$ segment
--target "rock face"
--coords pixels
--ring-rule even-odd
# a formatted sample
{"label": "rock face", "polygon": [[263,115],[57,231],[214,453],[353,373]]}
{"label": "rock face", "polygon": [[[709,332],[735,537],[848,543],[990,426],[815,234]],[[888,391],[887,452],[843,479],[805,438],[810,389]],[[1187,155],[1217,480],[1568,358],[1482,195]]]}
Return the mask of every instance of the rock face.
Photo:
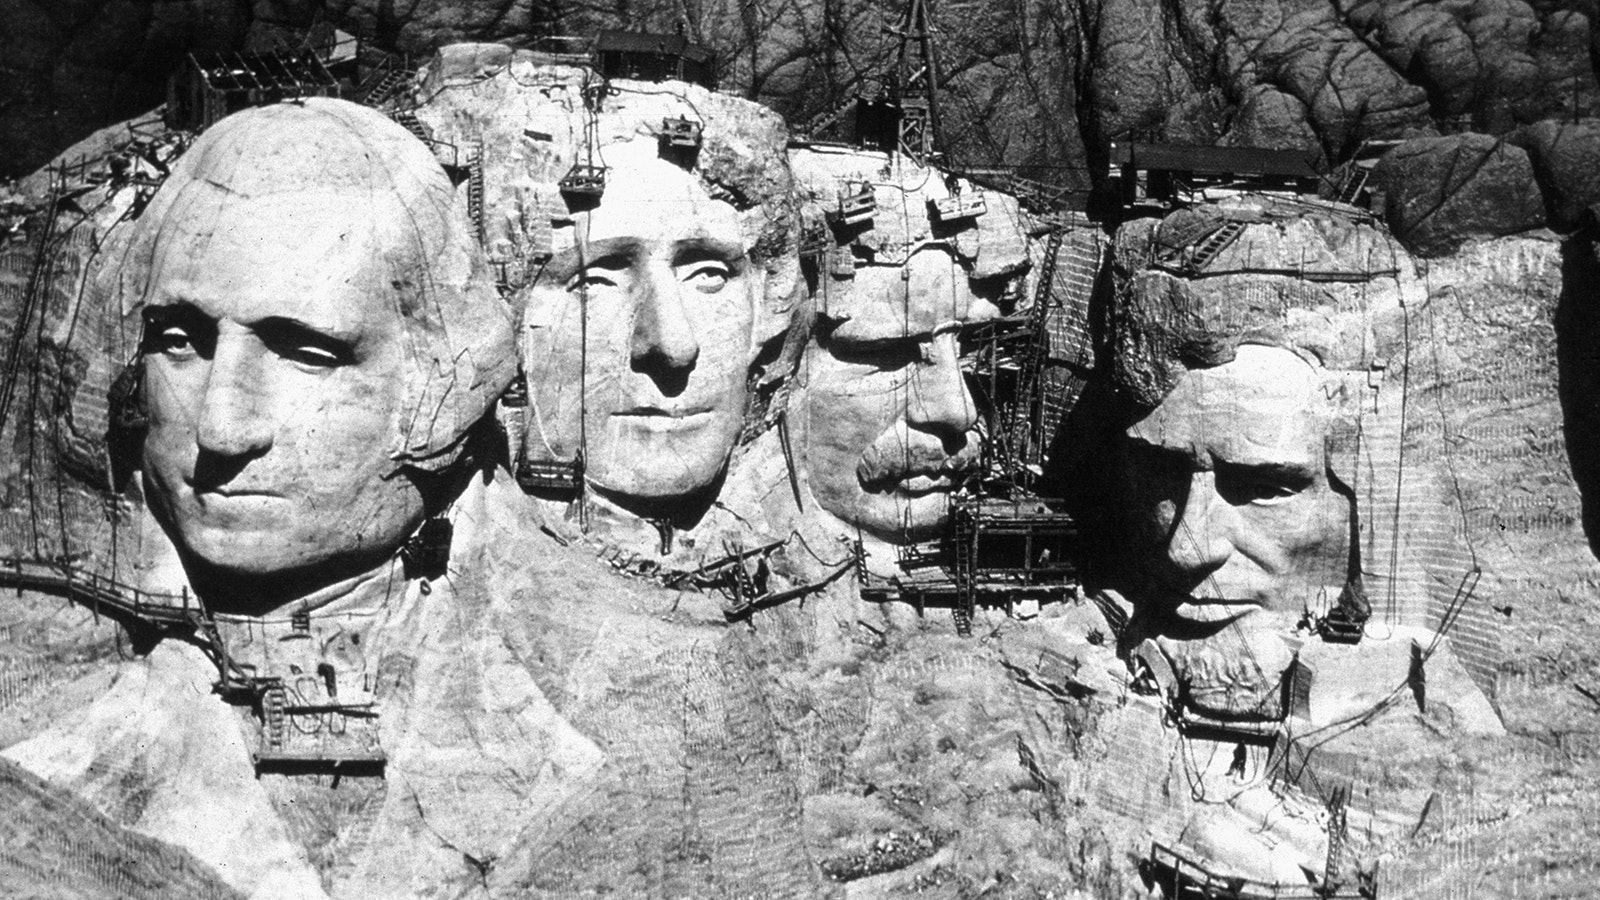
{"label": "rock face", "polygon": [[166,79],[188,53],[233,49],[242,45],[250,22],[250,4],[241,0],[192,0],[188,2],[80,2],[44,5],[17,0],[0,8],[10,26],[0,41],[1,72],[0,155],[8,161],[0,168],[0,176],[15,177],[30,171],[100,127],[142,114],[164,100]]}
{"label": "rock face", "polygon": [[1565,232],[1578,228],[1600,199],[1600,162],[1595,159],[1597,141],[1600,137],[1600,121],[1585,119],[1577,121],[1545,121],[1526,126],[1507,138],[1527,151],[1537,180],[1543,189],[1550,227]]}
{"label": "rock face", "polygon": [[1473,135],[1408,141],[1384,156],[1374,172],[1374,182],[1384,192],[1386,217],[1397,235],[1423,256],[1446,254],[1470,238],[1513,234],[1542,227],[1546,219],[1545,208],[1528,154],[1513,144],[1484,135]]}
{"label": "rock face", "polygon": [[[1586,698],[1600,626],[1582,596],[1597,575],[1576,514],[1594,462],[1574,452],[1575,484],[1562,437],[1598,420],[1584,388],[1590,282],[1569,276],[1558,333],[1561,251],[1543,232],[1436,245],[1425,264],[1362,210],[1305,197],[1242,195],[1116,225],[1104,291],[1094,227],[1038,221],[992,190],[973,219],[974,185],[888,154],[784,147],[782,123],[759,105],[683,84],[618,80],[602,93],[581,69],[534,52],[477,44],[443,50],[415,85],[406,129],[329,100],[226,119],[176,161],[172,194],[149,195],[162,167],[142,160],[80,172],[62,203],[22,220],[0,292],[15,308],[9,369],[4,545],[7,610],[0,654],[0,753],[89,805],[149,878],[177,894],[215,882],[254,896],[893,896],[909,894],[1136,897],[1172,863],[1151,842],[1227,876],[1302,888],[1326,874],[1332,827],[1347,818],[1346,879],[1382,863],[1384,893],[1451,896],[1483,882],[1502,894],[1560,893],[1528,877],[1587,878],[1590,845],[1543,841],[1557,827],[1588,837],[1599,792],[1584,759],[1600,718]],[[166,448],[141,445],[128,361],[166,366],[145,425],[193,432],[195,479],[254,473],[288,453],[432,498],[451,539],[420,529],[357,578],[319,585],[241,552],[231,589],[282,588],[267,609],[231,606],[199,572],[214,535],[144,513],[174,490],[153,476]],[[975,609],[969,622],[891,599],[886,572],[959,591],[960,561],[912,538],[960,535],[937,513],[978,441],[989,475],[1027,480],[1002,464],[995,422],[1028,359],[985,330],[1041,322],[1049,341],[1028,345],[1090,388],[1061,401],[1068,417],[1042,475],[1077,490],[1081,591]],[[618,458],[667,484],[655,509],[596,477],[574,497],[519,489],[515,464],[538,429],[558,432],[551,395],[575,390],[585,413],[587,367],[538,369],[575,342],[611,384],[657,391],[624,412],[670,419]],[[311,182],[397,162],[425,183],[423,213],[349,222],[349,192],[329,191],[324,240],[227,243],[259,227],[301,222],[293,164],[328,153]],[[392,359],[362,314],[371,305],[423,332],[399,352],[430,385],[409,430],[368,425],[370,442],[320,440],[365,420],[405,378],[360,376]],[[670,409],[719,366],[741,375],[738,422],[685,482],[696,407]],[[112,303],[99,278],[140,278],[117,254],[131,232],[184,237],[151,286]],[[124,632],[91,617],[135,582],[173,618],[197,595],[215,615],[164,630],[123,608]],[[416,226],[412,241],[316,257],[325,280],[252,295],[305,254]],[[299,142],[289,126],[221,152],[250,122],[290,122],[333,106],[353,137]],[[894,526],[874,534],[867,499],[892,479],[930,504],[890,503]],[[263,513],[206,523],[223,538],[283,542]],[[1049,508],[993,476],[985,488],[1017,517]],[[366,771],[257,771],[251,760],[362,763]],[[599,193],[562,189],[561,177],[592,158],[607,178]],[[200,172],[207,214],[167,221]],[[506,304],[516,305],[523,347],[495,349]],[[704,126],[697,155],[670,140],[678,116]],[[1572,148],[1542,131],[1524,166]],[[264,306],[260,318],[213,309],[244,297]],[[559,326],[562,339],[528,352],[531,331]],[[357,507],[332,503],[304,519],[336,521]],[[403,472],[370,471],[367,442]],[[501,389],[520,360],[528,396]],[[230,290],[185,291],[232,270]],[[342,318],[331,341],[316,327],[330,307]],[[280,431],[240,429],[274,410]],[[272,150],[263,165],[212,168]],[[1055,547],[1015,553],[1042,567]],[[203,388],[174,377],[207,365]],[[345,415],[321,415],[342,389]]]}
{"label": "rock face", "polygon": [[[936,7],[940,63],[949,77],[944,109],[949,158],[971,166],[1023,165],[1041,179],[1087,192],[1109,141],[1148,140],[1313,149],[1337,163],[1366,139],[1430,136],[1463,129],[1503,136],[1521,124],[1600,113],[1600,89],[1588,60],[1593,7],[1582,2],[1371,0],[1362,3],[1228,2],[1171,5],[1149,0],[1084,0],[1064,5],[1023,0],[999,4],[951,1]],[[398,5],[366,0],[299,2],[224,0],[176,4],[139,1],[50,8],[15,2],[7,63],[12,72],[4,157],[11,175],[24,173],[96,127],[141,111],[160,100],[162,82],[187,51],[294,43],[313,23],[333,24],[388,49],[422,54],[455,41],[502,41],[526,47],[541,35],[589,35],[602,28],[633,28],[671,34],[679,25],[721,54],[724,86],[774,107],[797,124],[829,110],[857,91],[875,92],[892,66],[894,46],[880,39],[881,22],[904,14],[899,4],[838,0],[763,11],[729,2],[696,5],[692,10],[551,8],[518,0],[465,4],[434,1]]]}
{"label": "rock face", "polygon": [[113,896],[140,898],[171,897],[198,900],[231,900],[240,896],[186,854],[118,827],[94,809],[9,762],[0,762],[0,787],[4,792],[8,814],[5,819],[5,861],[0,868],[6,875],[7,890],[18,896],[49,896],[72,900],[89,900]]}

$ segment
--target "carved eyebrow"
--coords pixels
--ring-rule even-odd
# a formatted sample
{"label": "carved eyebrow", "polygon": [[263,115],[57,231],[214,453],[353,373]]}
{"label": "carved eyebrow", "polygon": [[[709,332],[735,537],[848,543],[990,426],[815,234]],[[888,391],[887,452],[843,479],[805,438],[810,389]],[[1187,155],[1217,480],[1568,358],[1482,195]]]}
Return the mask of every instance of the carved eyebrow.
{"label": "carved eyebrow", "polygon": [[538,277],[539,281],[546,284],[564,284],[585,268],[623,268],[630,264],[638,249],[638,242],[631,238],[611,238],[574,246],[555,253],[542,269]]}
{"label": "carved eyebrow", "polygon": [[[846,341],[854,345],[880,344],[887,345],[906,343],[924,343],[946,334],[955,335],[958,340],[970,330],[984,322],[941,321],[926,329],[907,330],[909,326],[903,322],[895,323],[896,330],[874,330],[867,323],[869,319],[856,320],[847,314],[841,315],[819,314],[819,320],[831,320],[832,324],[823,326],[827,337],[834,340]],[[844,334],[837,334],[842,329]]]}
{"label": "carved eyebrow", "polygon": [[674,242],[672,260],[674,265],[682,265],[712,259],[729,263],[733,263],[744,259],[747,253],[741,244],[708,236],[695,236]]}
{"label": "carved eyebrow", "polygon": [[165,303],[148,303],[141,311],[141,321],[147,329],[154,327],[175,323],[187,323],[200,320],[215,321],[212,317],[203,312],[199,307],[188,301],[181,300]]}
{"label": "carved eyebrow", "polygon": [[358,332],[336,328],[322,324],[313,324],[292,317],[272,316],[251,323],[249,327],[268,347],[275,350],[286,347],[309,346],[326,352],[345,364],[355,361],[359,336]]}
{"label": "carved eyebrow", "polygon": [[1241,462],[1226,460],[1217,460],[1215,464],[1218,470],[1231,475],[1258,478],[1264,478],[1302,486],[1315,480],[1315,471],[1309,466],[1295,461],[1251,461]]}

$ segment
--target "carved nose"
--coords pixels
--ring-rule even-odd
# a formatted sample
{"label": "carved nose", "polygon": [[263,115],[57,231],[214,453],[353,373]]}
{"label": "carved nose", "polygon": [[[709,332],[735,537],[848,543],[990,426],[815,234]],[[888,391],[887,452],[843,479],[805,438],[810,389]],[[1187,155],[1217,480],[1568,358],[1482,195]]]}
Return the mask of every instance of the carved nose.
{"label": "carved nose", "polygon": [[1168,556],[1171,562],[1182,571],[1195,574],[1207,574],[1221,567],[1234,552],[1232,524],[1233,509],[1217,495],[1214,471],[1202,470],[1192,474],[1168,539]]}
{"label": "carved nose", "polygon": [[961,372],[954,333],[936,335],[925,346],[924,361],[914,365],[909,384],[909,394],[906,414],[908,424],[948,434],[962,434],[974,427],[977,421],[976,406]]}
{"label": "carved nose", "polygon": [[669,267],[659,265],[650,267],[643,277],[636,281],[634,325],[630,350],[635,369],[647,372],[676,371],[692,368],[697,360],[699,347],[682,303],[677,281]]}
{"label": "carved nose", "polygon": [[270,413],[264,377],[258,356],[237,341],[221,340],[218,344],[208,372],[205,390],[200,399],[196,439],[201,450],[221,457],[241,457],[259,455],[271,447],[275,429]]}

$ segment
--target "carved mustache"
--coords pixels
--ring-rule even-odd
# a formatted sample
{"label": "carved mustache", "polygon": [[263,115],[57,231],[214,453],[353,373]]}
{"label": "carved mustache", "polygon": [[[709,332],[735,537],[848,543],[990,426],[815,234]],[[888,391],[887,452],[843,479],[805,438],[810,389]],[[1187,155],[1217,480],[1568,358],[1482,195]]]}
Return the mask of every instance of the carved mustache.
{"label": "carved mustache", "polygon": [[861,484],[869,490],[883,490],[914,477],[956,476],[976,469],[982,448],[973,431],[961,435],[959,448],[951,453],[937,437],[915,430],[893,429],[881,436],[863,453],[857,468],[857,475]]}

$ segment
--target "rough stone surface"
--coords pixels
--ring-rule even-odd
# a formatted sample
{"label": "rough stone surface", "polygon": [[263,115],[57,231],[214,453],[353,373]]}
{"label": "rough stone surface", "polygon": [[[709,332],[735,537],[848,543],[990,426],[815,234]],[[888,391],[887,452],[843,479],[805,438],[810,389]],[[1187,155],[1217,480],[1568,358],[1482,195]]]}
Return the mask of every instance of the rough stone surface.
{"label": "rough stone surface", "polygon": [[1419,255],[1432,256],[1450,252],[1465,239],[1513,234],[1542,227],[1546,220],[1544,204],[1528,154],[1518,146],[1487,135],[1469,134],[1461,136],[1409,141],[1385,155],[1374,171],[1374,183],[1385,195],[1385,216],[1397,235]]}
{"label": "rough stone surface", "polygon": [[1574,230],[1595,214],[1596,204],[1600,202],[1600,148],[1600,120],[1583,119],[1575,122],[1550,120],[1525,126],[1510,136],[1509,140],[1526,149],[1533,167],[1534,175],[1544,193],[1550,227],[1562,232]]}
{"label": "rough stone surface", "polygon": [[[1020,164],[1030,176],[1071,188],[1085,199],[1109,141],[1152,140],[1314,149],[1330,162],[1340,162],[1366,139],[1431,136],[1464,130],[1502,136],[1524,124],[1600,113],[1600,87],[1589,61],[1595,8],[1588,2],[1377,0],[1355,3],[1261,0],[1174,4],[1150,0],[978,3],[954,0],[937,5],[939,55],[947,79],[944,115],[950,159],[969,165]],[[422,56],[455,41],[503,41],[527,48],[541,35],[589,35],[602,28],[634,28],[670,34],[681,23],[690,36],[720,51],[724,86],[775,107],[796,124],[827,112],[857,92],[875,93],[893,64],[894,44],[882,39],[881,24],[902,14],[901,6],[854,0],[758,9],[721,1],[688,8],[578,5],[555,9],[521,0],[461,4],[435,0],[397,5],[369,0],[209,0],[180,3],[128,2],[43,5],[16,0],[7,9],[8,35],[4,169],[20,176],[99,126],[147,109],[160,100],[164,80],[186,51],[295,44],[313,24],[338,26],[381,47]]]}
{"label": "rough stone surface", "polygon": [[[184,849],[234,886],[282,897],[265,863],[311,895],[646,895],[1139,897],[1148,891],[1135,864],[1154,840],[1188,847],[1222,869],[1280,880],[1319,871],[1331,788],[1351,784],[1349,866],[1383,862],[1385,896],[1581,895],[1593,871],[1599,623],[1586,599],[1599,575],[1582,533],[1580,487],[1590,487],[1592,292],[1578,241],[1564,250],[1541,234],[1474,240],[1420,262],[1356,209],[1302,200],[1243,198],[1123,226],[1115,239],[1115,296],[1094,301],[1092,388],[1135,394],[1142,413],[1177,396],[1164,430],[1203,438],[1165,461],[1205,489],[1241,467],[1192,465],[1242,419],[1333,407],[1327,440],[1311,442],[1318,496],[1356,517],[1289,521],[1282,534],[1317,525],[1353,542],[1373,615],[1358,646],[1323,644],[1290,622],[1248,652],[1184,658],[1167,635],[1133,648],[1151,595],[1086,559],[1087,597],[1017,610],[979,609],[972,638],[958,638],[943,611],[866,605],[848,573],[804,598],[727,622],[741,594],[731,570],[702,571],[742,547],[782,545],[739,566],[764,588],[810,585],[854,565],[840,518],[823,514],[808,467],[791,474],[773,414],[740,439],[713,504],[663,552],[652,524],[596,498],[587,508],[523,496],[494,464],[450,508],[457,530],[447,576],[425,583],[391,560],[375,626],[365,609],[320,609],[304,642],[288,618],[226,623],[244,658],[269,669],[323,662],[376,676],[390,780],[254,777],[247,754],[261,737],[259,719],[207,693],[215,669],[193,648],[169,639],[151,649],[60,600],[7,590],[0,659],[0,748],[57,778],[109,822],[142,835],[119,851],[152,868]],[[47,243],[34,179],[16,196],[0,299],[19,312],[42,243],[49,289],[11,331],[21,376],[6,420],[5,553],[87,552],[80,566],[150,583],[180,584],[184,571],[129,496],[109,521],[102,510],[110,384],[135,349],[120,310],[83,288],[140,192],[108,178],[77,195]],[[807,283],[813,294],[881,267],[891,287],[920,283],[892,254],[910,241],[949,240],[955,268],[1040,253],[999,231],[924,232],[897,176],[876,179],[884,226],[835,245]],[[502,214],[505,261],[567,210],[536,184],[514,205],[494,185],[558,177],[574,151],[556,157],[487,160],[488,206]],[[1171,676],[1188,668],[1205,714],[1270,711],[1256,699],[1285,698],[1280,749],[1172,726]],[[515,68],[515,53],[478,47],[454,70],[490,104],[506,101],[505,148],[578,114],[570,102],[533,125],[497,67]],[[1226,381],[1263,350],[1322,378],[1308,403],[1268,402],[1290,379],[1245,389]],[[459,146],[495,131],[491,115],[443,102],[420,117],[431,136]],[[1118,449],[1075,410],[1066,438],[1097,462],[1121,463]],[[1085,533],[1121,541],[1124,504],[1082,518]],[[1245,227],[1229,246],[1196,268],[1195,246],[1232,222]],[[836,200],[832,171],[802,191],[801,218]],[[228,868],[228,843],[259,846],[255,867]],[[1196,542],[1236,536],[1221,505]],[[307,699],[332,700],[326,681],[296,680]],[[1104,491],[1120,484],[1099,469],[1075,484]],[[877,545],[868,567],[894,568],[895,548]],[[1317,614],[1338,598],[1331,592],[1297,599]],[[805,380],[772,407],[801,410]],[[537,805],[530,822],[484,812]],[[849,177],[871,177],[884,162],[855,160]],[[219,811],[204,799],[210,787],[237,800]],[[152,874],[181,897],[187,875]],[[296,731],[290,743],[308,747],[326,737]],[[90,881],[89,897],[128,894]],[[792,177],[808,165],[774,153]]]}
{"label": "rough stone surface", "polygon": [[94,900],[105,897],[149,898],[166,897],[199,900],[230,900],[241,896],[189,855],[123,829],[68,792],[55,787],[8,761],[0,761],[0,785],[4,792],[7,814],[3,821],[5,851],[0,857],[0,876],[4,877],[6,891],[16,896],[47,896],[69,900]]}

